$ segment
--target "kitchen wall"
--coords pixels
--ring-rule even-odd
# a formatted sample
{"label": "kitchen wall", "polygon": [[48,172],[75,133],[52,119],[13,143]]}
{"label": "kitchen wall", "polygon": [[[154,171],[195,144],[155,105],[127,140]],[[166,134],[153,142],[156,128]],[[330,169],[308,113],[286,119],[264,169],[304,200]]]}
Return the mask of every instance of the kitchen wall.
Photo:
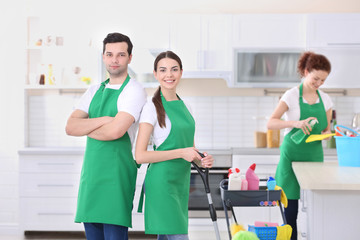
{"label": "kitchen wall", "polygon": [[[264,96],[264,89],[252,89],[228,88],[224,79],[183,79],[179,87],[179,95],[186,101],[190,103],[196,122],[196,145],[200,148],[221,148],[254,147],[254,131],[266,131],[266,125],[267,119],[278,104],[279,98],[286,89],[278,89],[270,96]],[[30,147],[84,147],[86,138],[82,137],[72,137],[65,134],[64,129],[67,119],[81,95],[81,93],[62,93],[59,95],[56,91],[52,94],[42,95],[34,95],[29,98],[29,132],[28,141]],[[337,120],[339,124],[351,126],[351,121],[354,113],[360,112],[360,96],[359,91],[354,90],[348,94],[352,96],[343,96],[331,93],[334,107],[337,111]],[[156,89],[148,88],[147,92],[150,99]],[[61,106],[61,108],[55,106]]]}
{"label": "kitchen wall", "polygon": [[[117,21],[124,21],[124,16],[132,16],[131,20],[146,21],[141,14],[145,12],[151,12],[155,14],[168,13],[301,13],[328,12],[360,12],[360,4],[358,0],[331,1],[323,0],[316,1],[308,0],[301,0],[292,1],[284,0],[274,1],[262,0],[246,1],[232,0],[218,1],[214,0],[182,1],[177,4],[170,4],[167,0],[144,1],[127,1],[124,6],[123,1],[106,0],[97,2],[79,1],[15,0],[0,2],[0,31],[3,35],[0,39],[0,79],[1,83],[0,92],[0,107],[1,111],[0,124],[0,233],[15,233],[19,231],[18,202],[18,161],[17,150],[24,146],[24,109],[23,84],[25,80],[25,68],[27,59],[25,54],[26,38],[26,16],[40,16],[51,19],[57,19],[76,31],[80,29],[85,32],[94,27],[103,33],[113,29]],[[197,142],[202,146],[222,147],[233,146],[241,147],[252,146],[252,131],[263,128],[263,124],[253,119],[254,116],[268,116],[277,103],[278,96],[263,96],[262,90],[245,89],[227,89],[222,80],[210,80],[190,79],[183,82],[180,94],[193,105],[193,110],[198,123]],[[30,99],[31,108],[30,115],[34,131],[32,137],[33,144],[41,146],[41,137],[51,135],[44,145],[64,146],[70,144],[76,146],[82,146],[84,142],[82,138],[71,138],[64,135],[63,129],[65,121],[80,94],[68,94],[66,99],[60,103],[56,96],[47,95],[42,97],[36,96]],[[352,96],[334,96],[335,107],[338,112],[339,123],[348,124],[353,112],[360,112],[359,105],[359,93],[355,92]],[[39,123],[43,123],[46,131],[38,131]],[[51,116],[59,105],[63,107],[57,109],[55,118]],[[153,89],[148,89],[149,94],[153,93]],[[45,115],[51,117],[45,118],[38,118]],[[210,84],[203,81],[215,81]],[[100,42],[102,39],[93,39]],[[86,3],[86,9],[82,8]]]}

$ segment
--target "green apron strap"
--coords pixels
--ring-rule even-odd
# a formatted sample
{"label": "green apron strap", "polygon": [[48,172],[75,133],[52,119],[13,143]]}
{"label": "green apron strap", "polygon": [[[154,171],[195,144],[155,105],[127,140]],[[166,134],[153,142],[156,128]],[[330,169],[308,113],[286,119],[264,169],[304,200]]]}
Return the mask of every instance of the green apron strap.
{"label": "green apron strap", "polygon": [[[140,192],[140,197],[138,205],[138,209],[137,211],[138,213],[142,213],[143,206],[143,202],[145,191],[145,178],[142,185],[141,194]],[[147,169],[149,168],[150,164],[150,162],[147,167]],[[145,175],[146,177],[146,174]]]}
{"label": "green apron strap", "polygon": [[144,200],[144,184],[143,182],[142,187],[139,201],[138,208],[137,212],[140,213],[142,213],[143,206]]}

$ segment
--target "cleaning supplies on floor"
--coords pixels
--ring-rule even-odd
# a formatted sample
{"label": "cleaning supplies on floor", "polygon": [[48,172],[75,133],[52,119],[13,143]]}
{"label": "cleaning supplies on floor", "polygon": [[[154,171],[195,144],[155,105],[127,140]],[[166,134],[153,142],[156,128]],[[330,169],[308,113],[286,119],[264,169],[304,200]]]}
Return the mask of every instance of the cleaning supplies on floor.
{"label": "cleaning supplies on floor", "polygon": [[268,222],[259,221],[255,221],[254,226],[257,227],[275,227],[280,225],[278,223]]}
{"label": "cleaning supplies on floor", "polygon": [[278,226],[277,227],[277,231],[276,240],[290,240],[291,238],[292,232],[292,228],[291,226],[287,224],[288,225]]}
{"label": "cleaning supplies on floor", "polygon": [[237,168],[230,168],[229,171],[228,175],[229,179],[228,186],[228,190],[241,190],[242,182],[240,172],[241,171]]}
{"label": "cleaning supplies on floor", "polygon": [[236,233],[232,238],[232,240],[259,240],[259,239],[255,233],[246,231],[240,231]]}
{"label": "cleaning supplies on floor", "polygon": [[[308,136],[309,135],[305,134],[301,128],[300,128],[296,130],[290,137],[293,142],[297,144],[299,144],[304,140],[306,136]],[[317,119],[313,119],[309,121],[309,125],[311,126],[311,131],[317,122],[318,124],[318,120]],[[311,133],[310,129],[309,130]]]}
{"label": "cleaning supplies on floor", "polygon": [[248,169],[246,173],[246,179],[248,183],[248,190],[259,190],[259,178],[255,173],[256,164],[254,162]]}
{"label": "cleaning supplies on floor", "polygon": [[246,230],[242,224],[241,224],[236,223],[232,224],[230,228],[231,236],[234,236],[237,232],[242,231],[246,231]]}

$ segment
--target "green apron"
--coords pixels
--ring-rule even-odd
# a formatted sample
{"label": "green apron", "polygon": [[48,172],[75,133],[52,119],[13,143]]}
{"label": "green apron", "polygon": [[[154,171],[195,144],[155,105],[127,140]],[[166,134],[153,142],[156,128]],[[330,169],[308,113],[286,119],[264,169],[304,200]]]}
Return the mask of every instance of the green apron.
{"label": "green apron", "polygon": [[[76,217],[74,222],[88,222],[120,225],[128,227],[131,227],[131,219],[137,172],[137,166],[133,158],[130,138],[127,132],[121,138],[110,141],[101,141],[88,137],[86,147],[83,165],[81,174]],[[91,101],[89,109],[89,118],[95,118],[105,116],[109,116],[113,117],[118,113],[117,104],[118,98],[130,79],[128,75],[126,79],[119,90],[106,88],[105,87],[109,80],[103,82]]]}
{"label": "green apron", "polygon": [[[281,151],[279,164],[278,164],[275,177],[278,186],[280,186],[284,191],[288,199],[296,200],[300,198],[300,187],[296,177],[292,168],[292,162],[299,162],[303,161],[310,162],[323,162],[323,150],[321,141],[316,141],[308,143],[305,143],[306,137],[300,144],[296,144],[289,138],[299,128],[293,128],[284,138],[280,148]],[[319,98],[319,103],[310,105],[303,102],[303,84],[301,84],[299,90],[300,118],[302,120],[312,117],[316,117],[320,122],[313,127],[311,134],[319,134],[326,128],[328,123],[325,109],[319,92],[317,91]]]}
{"label": "green apron", "polygon": [[[188,234],[188,207],[190,180],[191,163],[181,158],[150,164],[146,174],[145,183],[145,230],[146,234]],[[181,148],[193,147],[194,143],[195,121],[182,100],[168,101],[160,94],[165,111],[171,122],[171,129],[169,135],[163,143],[154,150],[156,151],[163,151]]]}

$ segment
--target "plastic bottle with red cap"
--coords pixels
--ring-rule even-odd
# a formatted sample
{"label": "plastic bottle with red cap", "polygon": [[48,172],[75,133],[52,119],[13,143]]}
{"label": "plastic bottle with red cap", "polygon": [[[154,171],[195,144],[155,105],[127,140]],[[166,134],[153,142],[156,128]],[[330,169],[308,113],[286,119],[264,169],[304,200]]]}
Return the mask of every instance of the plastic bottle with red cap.
{"label": "plastic bottle with red cap", "polygon": [[246,179],[248,183],[248,190],[259,190],[259,178],[255,173],[256,164],[254,162],[248,169],[246,173]]}

